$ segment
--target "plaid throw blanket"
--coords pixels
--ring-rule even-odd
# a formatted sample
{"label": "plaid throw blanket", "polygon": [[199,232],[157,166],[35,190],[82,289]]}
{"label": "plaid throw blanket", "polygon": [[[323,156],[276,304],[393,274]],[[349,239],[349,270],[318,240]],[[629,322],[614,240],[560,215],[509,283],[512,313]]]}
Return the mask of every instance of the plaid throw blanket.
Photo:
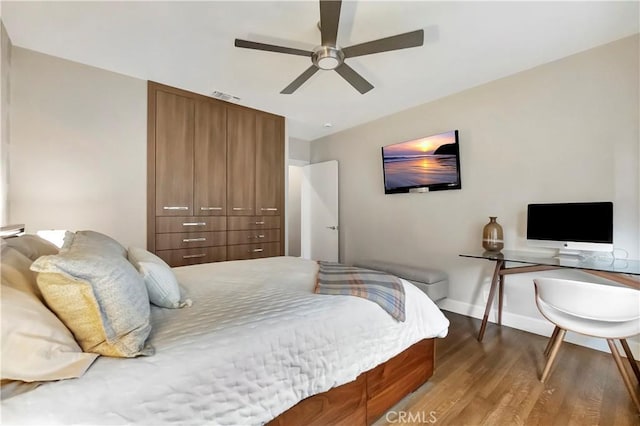
{"label": "plaid throw blanket", "polygon": [[400,322],[405,322],[405,297],[404,288],[398,277],[383,272],[353,267],[331,262],[319,262],[319,269],[315,293],[331,295],[350,295],[364,298],[378,304],[393,317]]}

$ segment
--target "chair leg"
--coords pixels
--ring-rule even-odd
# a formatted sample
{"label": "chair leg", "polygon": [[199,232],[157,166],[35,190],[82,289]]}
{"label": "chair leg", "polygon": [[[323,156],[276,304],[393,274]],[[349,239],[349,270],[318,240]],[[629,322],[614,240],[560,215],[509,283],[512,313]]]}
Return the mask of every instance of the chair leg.
{"label": "chair leg", "polygon": [[560,332],[560,327],[557,326],[556,325],[552,334],[544,351],[544,356],[547,357],[549,356],[549,352],[554,342],[557,337],[559,330]]}
{"label": "chair leg", "polygon": [[550,353],[549,357],[543,371],[540,381],[543,383],[545,382],[548,376],[552,366],[554,362],[562,342],[566,333],[565,329],[560,328],[552,347]]}
{"label": "chair leg", "polygon": [[639,383],[640,383],[640,369],[637,364],[626,340],[627,339],[620,339],[623,348],[629,362]]}
{"label": "chair leg", "polygon": [[607,342],[610,348],[612,355],[629,393],[637,409],[640,413],[640,401],[629,376],[624,366],[623,362],[613,339],[607,339]]}

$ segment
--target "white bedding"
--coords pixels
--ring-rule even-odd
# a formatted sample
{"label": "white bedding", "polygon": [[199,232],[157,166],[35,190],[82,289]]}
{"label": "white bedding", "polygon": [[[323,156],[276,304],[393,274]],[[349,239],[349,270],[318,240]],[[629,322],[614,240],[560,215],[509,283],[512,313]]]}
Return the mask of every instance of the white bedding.
{"label": "white bedding", "polygon": [[100,357],[81,378],[45,384],[32,391],[2,401],[2,424],[209,424],[232,425],[263,424],[306,397],[354,380],[361,373],[387,360],[421,339],[446,336],[449,322],[425,294],[403,279],[406,295],[406,321],[400,324],[375,303],[357,297],[319,295],[313,294],[317,263],[290,257],[196,265],[174,269],[179,281],[193,301],[193,307],[172,310],[153,307],[150,343],[156,347],[155,356],[130,359]]}

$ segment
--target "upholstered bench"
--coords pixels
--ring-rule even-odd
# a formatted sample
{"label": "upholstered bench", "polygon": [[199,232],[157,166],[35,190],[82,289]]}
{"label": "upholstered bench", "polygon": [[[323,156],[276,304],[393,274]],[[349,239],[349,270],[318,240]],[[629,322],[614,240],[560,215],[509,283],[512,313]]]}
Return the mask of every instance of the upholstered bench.
{"label": "upholstered bench", "polygon": [[358,261],[354,266],[358,267],[382,271],[395,275],[408,281],[415,285],[424,292],[434,301],[448,297],[448,275],[445,271],[424,267],[418,267],[405,265],[383,261],[373,260]]}

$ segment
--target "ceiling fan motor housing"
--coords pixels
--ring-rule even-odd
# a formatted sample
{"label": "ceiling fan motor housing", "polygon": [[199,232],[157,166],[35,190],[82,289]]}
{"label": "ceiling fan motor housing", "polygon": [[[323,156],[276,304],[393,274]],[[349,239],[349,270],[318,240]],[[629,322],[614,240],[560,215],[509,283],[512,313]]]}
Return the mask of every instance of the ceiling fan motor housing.
{"label": "ceiling fan motor housing", "polygon": [[332,70],[336,68],[342,64],[344,60],[344,54],[340,48],[333,46],[318,46],[313,50],[312,57],[312,61],[314,65],[321,69],[326,70]]}

